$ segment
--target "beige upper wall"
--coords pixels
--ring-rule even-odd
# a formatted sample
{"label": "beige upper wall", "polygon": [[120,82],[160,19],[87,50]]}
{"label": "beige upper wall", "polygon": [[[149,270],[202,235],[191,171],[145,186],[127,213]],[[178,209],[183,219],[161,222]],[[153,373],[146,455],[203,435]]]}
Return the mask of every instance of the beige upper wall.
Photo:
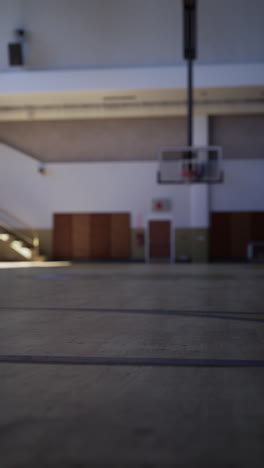
{"label": "beige upper wall", "polygon": [[44,162],[58,161],[62,162],[71,161],[103,161],[126,160],[156,160],[160,146],[186,145],[186,119],[181,117],[175,118],[151,118],[119,119],[100,119],[57,121],[5,122],[0,122],[0,141],[10,145]]}

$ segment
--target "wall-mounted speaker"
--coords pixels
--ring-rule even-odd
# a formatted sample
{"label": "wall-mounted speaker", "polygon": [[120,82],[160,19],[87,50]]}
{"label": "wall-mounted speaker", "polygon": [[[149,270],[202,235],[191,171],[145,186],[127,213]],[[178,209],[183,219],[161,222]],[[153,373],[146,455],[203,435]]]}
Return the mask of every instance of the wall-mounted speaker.
{"label": "wall-mounted speaker", "polygon": [[22,66],[24,63],[23,59],[23,55],[22,44],[18,42],[16,43],[9,43],[8,46],[9,66]]}

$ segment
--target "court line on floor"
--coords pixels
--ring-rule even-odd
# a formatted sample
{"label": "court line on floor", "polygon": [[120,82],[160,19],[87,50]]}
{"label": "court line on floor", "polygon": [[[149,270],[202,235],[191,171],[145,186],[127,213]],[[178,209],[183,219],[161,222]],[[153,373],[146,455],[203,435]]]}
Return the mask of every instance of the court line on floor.
{"label": "court line on floor", "polygon": [[[264,317],[264,312],[227,312],[188,311],[183,311],[159,309],[136,309],[114,308],[98,308],[84,307],[80,308],[72,307],[23,307],[5,307],[1,306],[0,310],[13,311],[21,310],[26,311],[41,311],[84,312],[107,313],[118,313],[156,315],[160,315],[194,317],[215,318],[227,320],[252,321],[253,322],[264,322],[264,318],[254,318],[258,316]],[[250,317],[251,314],[254,317]]]}
{"label": "court line on floor", "polygon": [[17,355],[16,355],[0,355],[0,363],[27,364],[51,364],[74,365],[83,365],[98,366],[102,365],[107,366],[144,366],[167,367],[247,367],[264,367],[264,360],[250,360],[228,359],[196,359],[174,358],[164,358],[124,357],[108,357],[62,356]]}

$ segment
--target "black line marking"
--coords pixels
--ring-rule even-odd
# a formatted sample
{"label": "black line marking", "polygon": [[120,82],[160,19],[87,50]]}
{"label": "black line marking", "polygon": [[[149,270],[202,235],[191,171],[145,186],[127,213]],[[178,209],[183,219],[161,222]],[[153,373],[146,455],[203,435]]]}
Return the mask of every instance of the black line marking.
{"label": "black line marking", "polygon": [[187,367],[264,367],[264,360],[250,360],[228,359],[191,359],[165,358],[123,357],[96,357],[74,356],[52,356],[18,355],[0,355],[0,363],[43,364],[83,365],[93,365],[97,366],[101,365],[108,366],[151,366],[162,367],[166,366],[171,367],[178,367],[180,366]]}
{"label": "black line marking", "polygon": [[[154,315],[195,317],[214,318],[229,320],[249,321],[256,322],[264,322],[264,318],[255,318],[255,316],[264,316],[264,312],[225,312],[189,311],[166,310],[162,309],[136,309],[114,308],[97,308],[85,307],[81,308],[71,307],[0,307],[0,310],[10,310],[17,311],[15,310],[32,311],[43,311],[84,312],[111,313],[144,314]],[[254,317],[249,317],[251,315]]]}
{"label": "black line marking", "polygon": [[228,311],[211,311],[213,312],[205,311],[191,311],[193,310],[185,311],[179,311],[171,309],[142,309],[108,308],[86,307],[54,307],[48,306],[50,307],[15,306],[0,306],[0,310],[44,310],[50,311],[54,310],[63,311],[89,311],[112,312],[145,313],[202,313],[225,314],[248,315],[264,315],[264,311],[262,312],[250,312]]}

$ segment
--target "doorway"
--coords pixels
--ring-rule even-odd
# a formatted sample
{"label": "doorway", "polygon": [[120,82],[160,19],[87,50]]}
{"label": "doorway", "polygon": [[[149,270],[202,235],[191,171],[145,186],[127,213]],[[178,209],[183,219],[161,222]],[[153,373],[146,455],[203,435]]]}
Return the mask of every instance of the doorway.
{"label": "doorway", "polygon": [[159,262],[168,261],[173,264],[174,260],[174,252],[173,229],[172,219],[149,219],[147,227],[147,236],[146,249],[145,256],[146,262],[155,261]]}

